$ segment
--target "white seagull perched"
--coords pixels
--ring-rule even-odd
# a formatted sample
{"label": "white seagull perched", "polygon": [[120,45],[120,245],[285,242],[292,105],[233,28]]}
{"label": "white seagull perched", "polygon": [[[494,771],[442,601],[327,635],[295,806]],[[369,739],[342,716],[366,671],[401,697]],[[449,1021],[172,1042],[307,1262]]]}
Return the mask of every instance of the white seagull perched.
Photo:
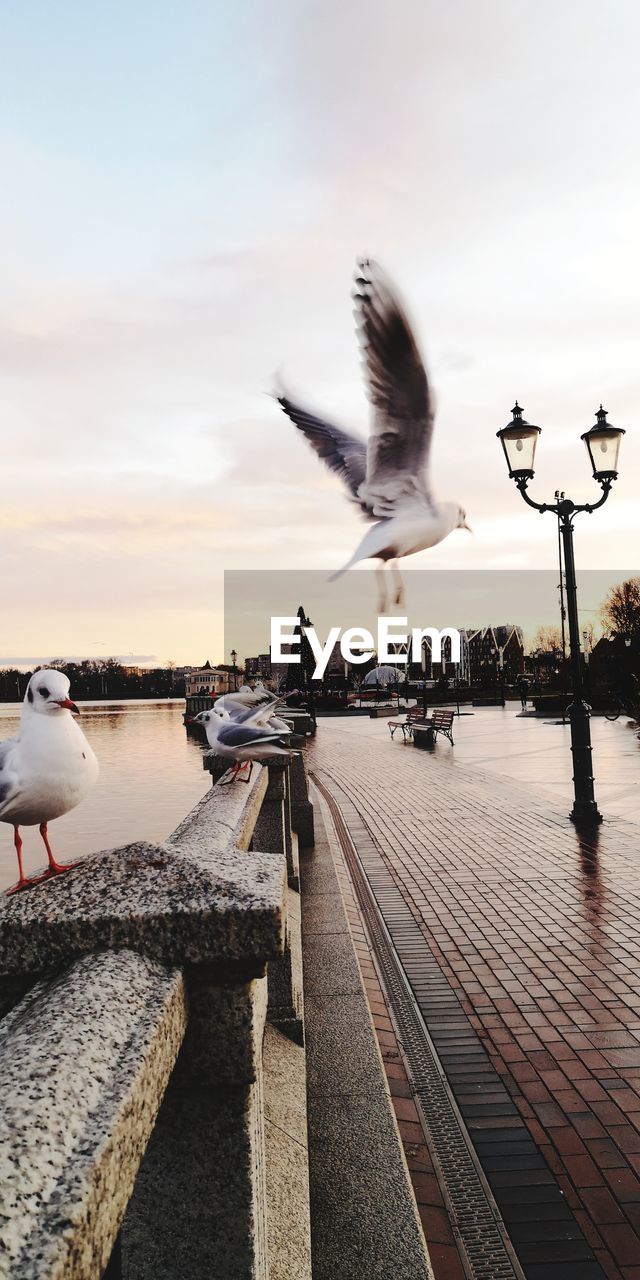
{"label": "white seagull perched", "polygon": [[[330,579],[334,580],[357,562],[370,557],[388,563],[395,578],[395,604],[402,603],[403,587],[396,560],[440,543],[456,528],[468,528],[465,511],[457,503],[436,501],[432,493],[428,468],[434,421],[434,406],[424,364],[407,318],[391,281],[376,263],[366,258],[358,264],[355,298],[358,335],[363,355],[368,395],[372,408],[370,436],[366,442],[298,406],[284,393],[276,395],[281,406],[326,464],[341,477],[366,519],[375,522],[343,568]],[[381,595],[380,612],[386,608],[385,577],[380,567],[377,571]]]}
{"label": "white seagull perched", "polygon": [[[77,806],[97,780],[99,769],[98,762],[82,731],[71,716],[79,711],[69,697],[70,681],[61,671],[43,668],[32,676],[26,691],[18,734],[0,743],[0,820],[14,826],[14,843],[18,860],[19,880],[7,892],[12,893],[69,870],[76,863],[58,864],[49,845],[47,826],[49,821],[61,816]],[[20,826],[37,824],[46,849],[49,865],[44,874],[28,879],[23,872]]]}
{"label": "white seagull perched", "polygon": [[[203,725],[210,748],[218,755],[234,762],[228,782],[233,782],[241,770],[249,763],[248,783],[251,776],[253,762],[266,760],[276,755],[292,755],[291,750],[287,746],[284,733],[259,723],[259,718],[263,713],[263,707],[241,713],[236,718],[228,718],[229,712],[218,712],[215,707],[194,716],[194,721]],[[287,735],[291,732],[287,726]]]}

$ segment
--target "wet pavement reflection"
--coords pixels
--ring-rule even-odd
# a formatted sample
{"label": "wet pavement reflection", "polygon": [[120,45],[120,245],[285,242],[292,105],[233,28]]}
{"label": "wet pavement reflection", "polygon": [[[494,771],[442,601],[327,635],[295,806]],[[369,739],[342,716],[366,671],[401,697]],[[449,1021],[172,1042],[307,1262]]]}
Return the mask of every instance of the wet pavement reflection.
{"label": "wet pavement reflection", "polygon": [[[500,1084],[480,1077],[462,1101],[473,1130],[490,1129],[496,1144],[487,1157],[485,1171],[494,1188],[516,1188],[529,1229],[527,1249],[545,1275],[594,1275],[633,1280],[640,1255],[640,835],[637,804],[640,757],[635,727],[593,718],[595,790],[605,823],[587,832],[577,831],[568,818],[572,789],[568,727],[517,715],[518,709],[490,707],[454,721],[455,748],[440,740],[433,754],[391,740],[385,721],[324,721],[309,752],[318,777],[349,817],[356,842],[363,840],[375,885],[388,874],[410,910],[425,948],[424,972],[416,968],[417,941],[409,977],[417,1000],[450,987],[458,1009],[435,1008],[432,1035],[443,1035],[443,1020],[467,1020],[480,1039]],[[579,1223],[595,1259],[585,1271],[584,1240],[551,1238],[546,1221],[537,1222],[537,1187],[555,1184]],[[451,1034],[445,1069],[453,1081],[469,1072],[469,1048]],[[536,1148],[518,1154],[493,1132],[519,1122]],[[381,909],[392,937],[397,922],[383,900]],[[429,976],[435,959],[441,972],[437,982]]]}

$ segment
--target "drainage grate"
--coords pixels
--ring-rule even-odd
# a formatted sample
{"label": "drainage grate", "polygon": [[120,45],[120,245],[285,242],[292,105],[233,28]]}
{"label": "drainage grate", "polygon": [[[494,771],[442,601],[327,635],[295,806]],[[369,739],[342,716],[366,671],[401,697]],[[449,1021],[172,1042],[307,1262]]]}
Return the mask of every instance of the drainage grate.
{"label": "drainage grate", "polygon": [[[333,797],[313,773],[315,782],[329,806],[388,995],[402,1045],[405,1052],[416,1101],[419,1108],[466,1271],[471,1280],[526,1280],[444,1074],[430,1036],[416,1002],[340,811]],[[399,891],[391,883],[386,892]]]}

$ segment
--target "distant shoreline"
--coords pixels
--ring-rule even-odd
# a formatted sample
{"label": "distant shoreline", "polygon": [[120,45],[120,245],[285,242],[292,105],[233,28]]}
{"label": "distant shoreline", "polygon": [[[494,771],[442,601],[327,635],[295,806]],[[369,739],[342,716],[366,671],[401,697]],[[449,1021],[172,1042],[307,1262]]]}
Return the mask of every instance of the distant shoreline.
{"label": "distant shoreline", "polygon": [[[138,697],[134,695],[114,695],[101,698],[84,699],[76,699],[78,707],[107,706],[118,706],[124,703],[129,703],[143,705],[163,705],[184,703],[185,699],[184,695],[169,697],[158,696],[152,697]],[[0,698],[0,708],[12,708],[17,711],[21,709],[23,702],[15,700],[4,700]]]}

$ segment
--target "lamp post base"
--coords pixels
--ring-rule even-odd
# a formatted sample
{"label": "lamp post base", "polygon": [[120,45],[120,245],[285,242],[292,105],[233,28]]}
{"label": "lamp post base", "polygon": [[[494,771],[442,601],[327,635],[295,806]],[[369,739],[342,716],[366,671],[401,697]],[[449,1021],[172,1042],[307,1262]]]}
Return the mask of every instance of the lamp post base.
{"label": "lamp post base", "polygon": [[569,815],[570,819],[576,827],[583,828],[589,828],[600,824],[603,820],[603,816],[598,809],[595,799],[592,803],[587,802],[579,804],[575,802],[573,808]]}
{"label": "lamp post base", "polygon": [[588,826],[598,825],[603,820],[595,799],[592,766],[592,752],[590,732],[590,707],[582,698],[572,702],[567,710],[570,722],[571,736],[571,748],[573,760],[574,804],[569,818],[577,825]]}

